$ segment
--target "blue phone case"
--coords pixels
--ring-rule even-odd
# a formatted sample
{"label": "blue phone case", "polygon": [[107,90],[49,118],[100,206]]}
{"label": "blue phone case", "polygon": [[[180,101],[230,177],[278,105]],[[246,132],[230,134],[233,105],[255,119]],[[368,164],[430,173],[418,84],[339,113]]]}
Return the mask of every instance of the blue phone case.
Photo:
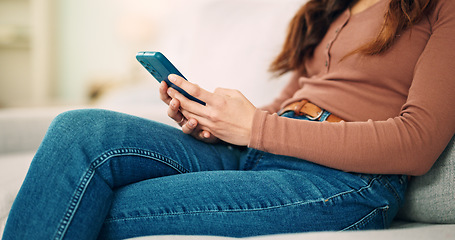
{"label": "blue phone case", "polygon": [[180,76],[186,80],[187,80],[175,67],[162,53],[158,52],[143,51],[136,54],[136,58],[158,82],[165,81],[169,87],[171,87],[175,89],[189,99],[199,103],[205,106],[206,103],[192,96],[182,89],[172,83],[168,79],[169,74],[175,74]]}

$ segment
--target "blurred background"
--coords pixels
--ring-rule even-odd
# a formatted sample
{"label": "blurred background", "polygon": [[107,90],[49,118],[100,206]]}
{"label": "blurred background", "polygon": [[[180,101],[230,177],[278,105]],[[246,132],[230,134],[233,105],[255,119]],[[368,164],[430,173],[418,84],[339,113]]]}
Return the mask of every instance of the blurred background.
{"label": "blurred background", "polygon": [[275,81],[267,71],[268,65],[280,50],[284,39],[288,22],[305,0],[0,0],[0,239],[9,210],[23,180],[32,159],[53,119],[63,111],[82,108],[100,108],[113,110],[151,119],[177,127],[174,121],[167,116],[166,105],[159,100],[157,81],[134,59],[138,51],[162,51],[188,79],[209,90],[219,87],[239,89],[252,103],[258,106],[268,103],[276,97],[289,76]]}
{"label": "blurred background", "polygon": [[268,64],[279,51],[285,36],[287,25],[299,6],[306,1],[298,0],[76,0],[0,0],[0,108],[11,108],[85,105],[106,106],[159,104],[157,83],[134,58],[137,51],[162,51],[189,80],[211,90],[217,87],[235,88],[240,90],[256,105],[268,103],[276,96],[286,80],[272,80],[271,74],[267,72]]}

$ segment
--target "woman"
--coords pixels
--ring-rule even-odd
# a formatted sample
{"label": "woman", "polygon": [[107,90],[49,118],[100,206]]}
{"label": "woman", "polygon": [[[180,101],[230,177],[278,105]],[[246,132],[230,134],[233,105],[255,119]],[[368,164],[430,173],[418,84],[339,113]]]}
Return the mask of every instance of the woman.
{"label": "woman", "polygon": [[160,97],[170,106],[167,114],[181,125],[182,131],[140,118],[101,110],[83,110],[64,113],[55,119],[33,161],[28,174],[12,208],[3,239],[120,239],[138,236],[164,234],[183,234],[218,235],[239,237],[269,234],[311,231],[376,229],[387,228],[402,204],[408,176],[421,175],[428,171],[455,132],[455,115],[453,110],[455,84],[453,62],[455,52],[451,46],[455,41],[455,2],[448,0],[319,0],[313,0],[303,6],[292,20],[283,50],[272,64],[271,69],[278,74],[293,72],[293,76],[279,97],[268,106],[257,109],[237,90],[219,89],[211,93],[174,75],[168,76],[171,81],[194,96],[206,102],[206,107],[191,101],[163,83],[160,87]]}

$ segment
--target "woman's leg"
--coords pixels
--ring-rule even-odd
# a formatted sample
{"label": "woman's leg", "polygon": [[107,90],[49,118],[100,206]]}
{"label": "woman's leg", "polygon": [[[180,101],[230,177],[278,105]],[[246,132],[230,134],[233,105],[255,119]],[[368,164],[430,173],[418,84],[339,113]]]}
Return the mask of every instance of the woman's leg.
{"label": "woman's leg", "polygon": [[98,239],[121,239],[147,235],[212,235],[236,237],[243,237],[270,234],[316,231],[331,231],[387,228],[402,203],[406,181],[405,176],[395,176],[352,174],[324,167],[298,159],[270,154],[250,149],[243,171],[218,171],[189,173],[142,181],[115,190],[113,203]]}
{"label": "woman's leg", "polygon": [[200,171],[238,169],[240,151],[223,145],[211,145],[200,142],[174,128],[147,120],[114,112],[99,110],[80,110],[64,113],[57,117],[51,126],[30,167],[28,174],[14,203],[2,239],[96,239],[110,207],[115,191],[123,186],[148,179],[170,175]]}

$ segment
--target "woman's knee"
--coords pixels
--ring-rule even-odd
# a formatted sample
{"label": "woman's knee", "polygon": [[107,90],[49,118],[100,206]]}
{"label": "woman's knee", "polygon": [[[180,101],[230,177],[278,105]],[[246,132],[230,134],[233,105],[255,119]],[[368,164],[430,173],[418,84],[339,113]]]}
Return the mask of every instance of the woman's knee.
{"label": "woman's knee", "polygon": [[112,121],[107,116],[113,114],[110,111],[93,109],[83,109],[81,110],[73,110],[61,113],[54,119],[49,128],[45,139],[50,138],[58,142],[65,143],[69,142],[73,144],[84,141],[85,142],[98,139],[102,136],[104,131],[109,128],[109,122]]}
{"label": "woman's knee", "polygon": [[92,146],[96,146],[112,148],[112,145],[125,143],[136,142],[143,138],[149,138],[158,132],[163,131],[164,124],[160,124],[149,120],[121,113],[107,110],[95,109],[82,109],[69,111],[62,113],[55,118],[49,129],[48,134],[56,134],[62,138],[77,143],[89,144]]}
{"label": "woman's knee", "polygon": [[[74,110],[59,114],[53,121],[49,127],[47,132],[36,154],[32,165],[39,171],[50,168],[54,169],[65,169],[65,166],[73,166],[73,169],[81,164],[86,164],[90,162],[82,160],[92,157],[86,154],[91,154],[91,150],[98,140],[99,136],[96,129],[93,129],[92,122],[96,122],[99,114],[99,112],[94,110]],[[64,170],[58,170],[59,173]]]}
{"label": "woman's knee", "polygon": [[79,110],[73,110],[61,113],[54,119],[49,129],[55,129],[63,131],[76,131],[80,132],[81,130],[85,130],[90,131],[93,126],[98,126],[104,123],[101,116],[105,115],[104,110],[90,109],[83,109]]}

